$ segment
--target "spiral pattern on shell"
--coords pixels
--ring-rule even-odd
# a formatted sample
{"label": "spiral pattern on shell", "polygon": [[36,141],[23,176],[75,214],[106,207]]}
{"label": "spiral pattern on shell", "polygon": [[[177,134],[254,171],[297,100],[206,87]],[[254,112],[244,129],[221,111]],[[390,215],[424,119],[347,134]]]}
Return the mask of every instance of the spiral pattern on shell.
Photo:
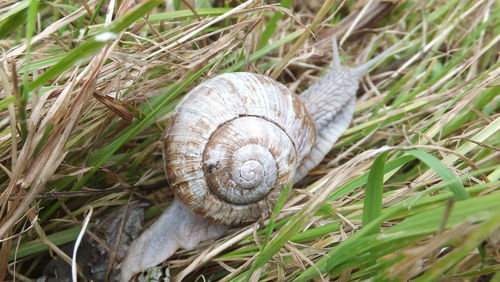
{"label": "spiral pattern on shell", "polygon": [[269,213],[277,200],[284,185],[291,182],[297,166],[311,149],[316,133],[313,121],[298,97],[294,95],[283,85],[265,76],[248,73],[232,73],[218,76],[196,87],[177,106],[164,138],[164,158],[167,177],[177,196],[196,213],[209,220],[228,225],[239,225],[254,221]]}

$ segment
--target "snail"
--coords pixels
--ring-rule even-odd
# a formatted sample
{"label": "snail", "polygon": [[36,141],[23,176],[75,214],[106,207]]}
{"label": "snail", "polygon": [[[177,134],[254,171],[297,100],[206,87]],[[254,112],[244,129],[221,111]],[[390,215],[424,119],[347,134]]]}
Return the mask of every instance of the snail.
{"label": "snail", "polygon": [[121,265],[122,281],[129,281],[132,276],[167,259],[179,248],[192,249],[202,241],[219,238],[227,232],[229,227],[245,225],[269,214],[278,198],[283,187],[288,183],[297,183],[313,168],[319,164],[351,121],[354,112],[356,95],[360,79],[375,64],[385,57],[396,45],[360,66],[352,68],[341,66],[336,41],[333,39],[333,66],[330,71],[299,96],[294,94],[284,85],[268,77],[258,74],[244,72],[223,74],[210,79],[190,91],[177,106],[171,118],[163,139],[163,154],[166,176],[176,196],[173,202],[154,224],[132,243]]}

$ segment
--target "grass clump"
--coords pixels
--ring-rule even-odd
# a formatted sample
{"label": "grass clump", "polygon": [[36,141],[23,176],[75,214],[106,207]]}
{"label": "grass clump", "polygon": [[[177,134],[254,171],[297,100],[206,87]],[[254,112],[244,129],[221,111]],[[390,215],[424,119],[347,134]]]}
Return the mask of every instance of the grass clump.
{"label": "grass clump", "polygon": [[179,253],[170,263],[170,272],[176,279],[241,280],[287,280],[298,281],[339,279],[346,280],[468,280],[499,279],[500,257],[498,253],[500,223],[499,164],[499,67],[498,58],[500,10],[496,1],[323,1],[281,1],[279,6],[260,1],[209,1],[199,7],[172,0],[175,8],[168,10],[163,0],[141,1],[42,1],[5,1],[0,4],[0,168],[0,280],[38,278],[53,253],[64,259],[63,245],[76,239],[91,206],[95,220],[130,203],[136,191],[155,205],[145,212],[149,223],[174,197],[169,190],[113,189],[162,182],[164,177],[161,155],[161,136],[168,124],[165,118],[184,94],[204,80],[224,72],[247,71],[269,75],[299,93],[314,81],[330,63],[331,37],[338,37],[344,65],[358,65],[399,41],[403,41],[396,54],[375,68],[362,80],[354,121],[325,160],[303,182],[289,191],[288,200],[273,212],[272,220],[237,229],[218,241]]}

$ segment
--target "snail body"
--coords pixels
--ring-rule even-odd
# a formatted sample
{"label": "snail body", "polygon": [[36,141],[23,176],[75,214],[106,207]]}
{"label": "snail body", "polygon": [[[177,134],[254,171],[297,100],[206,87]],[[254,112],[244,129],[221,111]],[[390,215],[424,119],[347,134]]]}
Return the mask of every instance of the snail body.
{"label": "snail body", "polygon": [[121,266],[122,281],[128,281],[135,274],[166,260],[179,248],[190,249],[195,247],[199,242],[220,237],[226,233],[229,227],[247,224],[269,214],[278,198],[284,185],[298,182],[324,158],[338,138],[348,126],[353,116],[359,80],[372,66],[387,55],[393,48],[389,49],[363,65],[353,68],[341,66],[336,45],[334,40],[332,69],[300,95],[293,94],[286,86],[265,76],[251,73],[226,73],[208,80],[195,88],[177,105],[163,139],[163,154],[166,176],[176,196],[172,205],[132,244]]}

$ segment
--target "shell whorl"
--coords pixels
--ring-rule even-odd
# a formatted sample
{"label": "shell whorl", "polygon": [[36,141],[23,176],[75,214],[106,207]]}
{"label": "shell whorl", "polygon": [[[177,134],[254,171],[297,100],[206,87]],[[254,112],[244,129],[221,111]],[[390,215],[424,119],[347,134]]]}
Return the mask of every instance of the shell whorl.
{"label": "shell whorl", "polygon": [[274,124],[261,118],[249,116],[245,116],[230,121],[219,127],[210,139],[205,149],[204,158],[204,173],[209,189],[226,202],[240,205],[251,204],[259,201],[266,197],[273,190],[274,186],[284,186],[293,172],[296,161],[296,154],[294,146],[285,132]]}
{"label": "shell whorl", "polygon": [[228,225],[239,225],[254,221],[271,211],[280,194],[283,186],[292,181],[297,166],[310,150],[315,138],[316,131],[314,123],[299,98],[291,93],[286,87],[264,76],[250,73],[232,73],[221,75],[211,79],[192,90],[177,106],[164,138],[164,158],[167,177],[177,196],[196,213],[212,221]]}

